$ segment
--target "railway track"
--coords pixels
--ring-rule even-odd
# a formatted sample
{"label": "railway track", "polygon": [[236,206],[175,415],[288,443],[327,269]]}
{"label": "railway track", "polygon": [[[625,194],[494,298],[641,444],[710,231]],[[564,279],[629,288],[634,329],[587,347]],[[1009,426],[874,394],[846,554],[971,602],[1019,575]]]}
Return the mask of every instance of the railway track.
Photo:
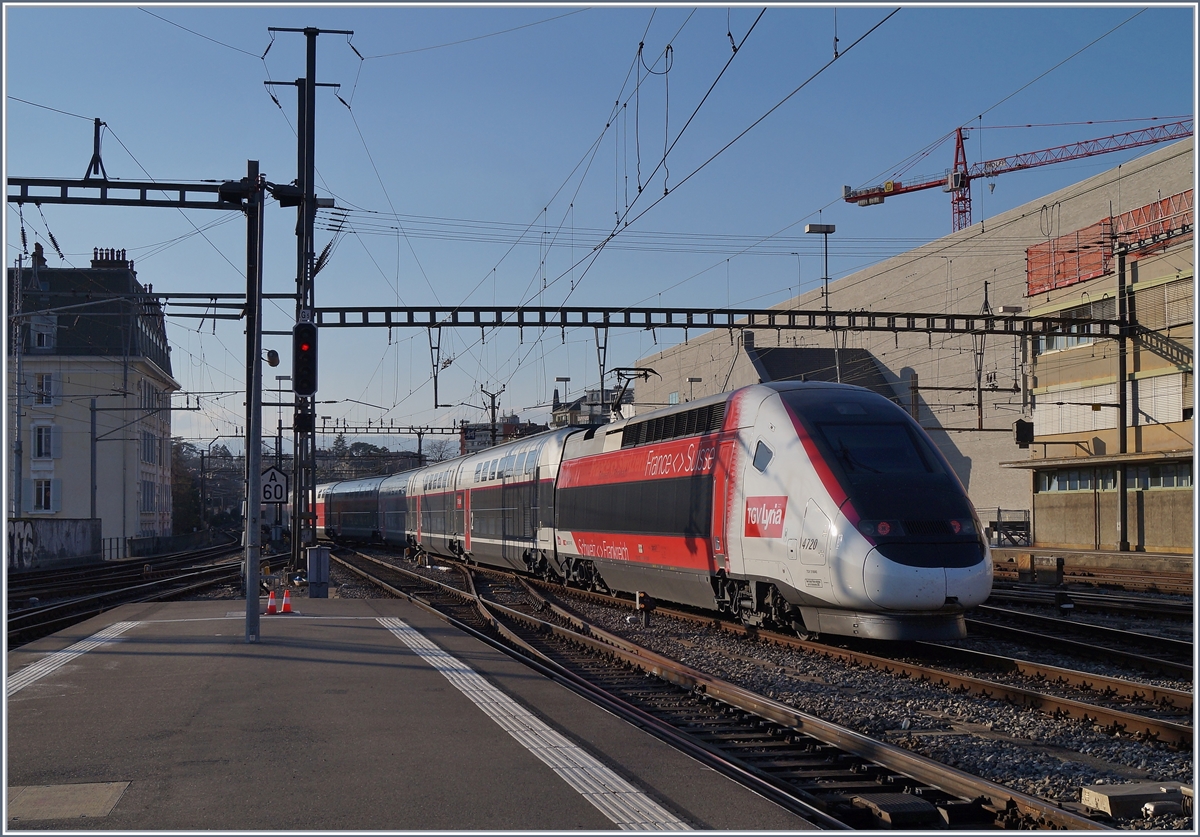
{"label": "railway track", "polygon": [[1192,601],[1173,601],[1160,598],[1126,595],[1111,591],[1097,592],[1063,588],[1047,588],[1043,586],[999,583],[994,586],[987,603],[1043,606],[1061,609],[1063,604],[1069,604],[1074,612],[1091,612],[1105,614],[1191,622],[1195,619],[1195,610]]}
{"label": "railway track", "polygon": [[55,584],[51,578],[45,586],[30,588],[42,596],[28,596],[20,606],[9,605],[6,624],[8,648],[14,648],[55,632],[124,604],[163,600],[199,591],[241,578],[241,554],[231,560],[218,560],[240,551],[236,546],[224,545],[187,554],[191,557],[173,556],[152,566],[148,575],[140,565],[132,573],[126,566],[110,576],[103,573],[83,574],[75,573],[65,582]]}
{"label": "railway track", "polygon": [[1070,654],[1101,658],[1105,660],[1190,681],[1193,675],[1193,642],[1185,640],[1111,628],[1079,621],[1045,616],[993,605],[982,605],[973,610],[967,621],[969,631],[977,635],[992,636],[1040,647],[1052,647]]}
{"label": "railway track", "polygon": [[[731,633],[851,664],[944,686],[957,692],[1005,701],[1059,717],[1068,717],[1092,723],[1111,734],[1129,736],[1142,741],[1158,741],[1188,750],[1193,746],[1193,729],[1188,723],[1194,699],[1190,692],[980,652],[944,643],[913,642],[902,645],[908,656],[878,654],[879,643],[872,644],[870,652],[852,644],[832,645],[751,627],[712,616],[659,607],[658,613],[702,625],[710,625]],[[993,671],[1019,676],[1031,686],[1016,685],[930,666],[937,661],[949,661],[972,672]],[[607,605],[633,609],[632,602],[583,591],[569,590],[569,596]],[[1075,691],[1075,697],[1058,694],[1044,687],[1047,683]],[[1145,707],[1143,712],[1132,712],[1117,703]]]}
{"label": "railway track", "polygon": [[[1105,568],[1081,566],[1068,566],[1064,568],[1062,579],[1064,583],[1110,588],[1128,591],[1138,591],[1190,595],[1194,592],[1194,578],[1192,574],[1142,570],[1131,568]],[[1014,565],[996,562],[994,580],[1008,582],[1019,582],[1019,573]]]}
{"label": "railway track", "polygon": [[[334,559],[365,578],[378,577],[385,588],[456,620],[476,631],[482,618],[485,635],[499,638],[555,678],[722,771],[826,828],[1104,828],[1099,823],[1052,803],[1023,794],[810,715],[664,657],[581,620],[578,616],[539,595],[529,585],[506,574],[472,568],[468,590],[448,586],[394,564],[358,554],[341,554]],[[433,604],[449,596],[463,604]]]}

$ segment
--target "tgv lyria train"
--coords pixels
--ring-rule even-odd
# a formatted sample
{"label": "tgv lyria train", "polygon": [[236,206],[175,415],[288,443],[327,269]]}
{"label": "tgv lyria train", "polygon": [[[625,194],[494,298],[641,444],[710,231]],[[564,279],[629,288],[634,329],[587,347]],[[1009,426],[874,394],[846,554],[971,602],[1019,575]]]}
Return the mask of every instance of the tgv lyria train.
{"label": "tgv lyria train", "polygon": [[803,634],[839,634],[881,639],[941,639],[965,636],[964,610],[984,602],[991,590],[992,561],[978,518],[958,478],[922,429],[899,406],[868,390],[847,385],[802,382],[760,384],[600,426],[556,430],[397,475],[319,486],[317,494],[318,531],[334,540],[374,540],[485,564],[517,569],[595,589],[645,593],[656,599],[723,611],[753,623],[791,627]]}

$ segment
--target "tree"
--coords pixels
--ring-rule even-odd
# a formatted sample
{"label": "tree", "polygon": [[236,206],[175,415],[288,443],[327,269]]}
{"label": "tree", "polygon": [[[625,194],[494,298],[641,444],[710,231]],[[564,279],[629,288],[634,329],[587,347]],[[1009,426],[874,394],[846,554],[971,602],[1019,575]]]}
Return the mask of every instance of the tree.
{"label": "tree", "polygon": [[200,528],[202,524],[199,470],[199,448],[177,437],[172,440],[172,534],[184,534]]}
{"label": "tree", "polygon": [[453,458],[457,453],[458,441],[456,438],[445,437],[425,441],[424,452],[428,462],[438,462]]}
{"label": "tree", "polygon": [[338,433],[331,447],[331,452],[335,460],[339,462],[344,460],[349,452],[344,433]]}
{"label": "tree", "polygon": [[387,448],[364,442],[356,442],[349,446],[348,453],[351,458],[359,459],[367,457],[386,457],[390,452]]}

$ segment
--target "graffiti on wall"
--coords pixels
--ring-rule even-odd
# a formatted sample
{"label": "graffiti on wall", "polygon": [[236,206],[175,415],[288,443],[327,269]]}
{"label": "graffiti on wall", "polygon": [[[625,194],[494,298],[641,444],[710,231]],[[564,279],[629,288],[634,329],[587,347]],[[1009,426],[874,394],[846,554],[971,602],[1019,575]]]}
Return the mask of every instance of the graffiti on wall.
{"label": "graffiti on wall", "polygon": [[8,519],[8,568],[13,569],[32,569],[36,545],[36,533],[32,521],[20,519]]}

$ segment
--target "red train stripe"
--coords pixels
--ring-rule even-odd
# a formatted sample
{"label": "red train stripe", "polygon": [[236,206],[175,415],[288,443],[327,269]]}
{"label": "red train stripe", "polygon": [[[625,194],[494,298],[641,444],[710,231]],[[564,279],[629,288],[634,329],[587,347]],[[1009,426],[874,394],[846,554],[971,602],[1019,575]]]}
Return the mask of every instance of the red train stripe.
{"label": "red train stripe", "polygon": [[578,553],[585,557],[622,561],[629,563],[662,566],[706,572],[715,572],[717,568],[712,558],[712,546],[709,539],[700,537],[579,532],[559,532],[558,537],[560,549],[569,549],[572,537]]}
{"label": "red train stripe", "polygon": [[715,467],[719,443],[729,437],[724,434],[712,434],[669,441],[563,461],[559,471],[558,487],[562,488],[685,477],[711,474]]}
{"label": "red train stripe", "polygon": [[784,406],[803,445],[810,461],[828,494],[852,526],[857,526],[861,518],[850,502],[846,493],[792,407],[783,401]]}

